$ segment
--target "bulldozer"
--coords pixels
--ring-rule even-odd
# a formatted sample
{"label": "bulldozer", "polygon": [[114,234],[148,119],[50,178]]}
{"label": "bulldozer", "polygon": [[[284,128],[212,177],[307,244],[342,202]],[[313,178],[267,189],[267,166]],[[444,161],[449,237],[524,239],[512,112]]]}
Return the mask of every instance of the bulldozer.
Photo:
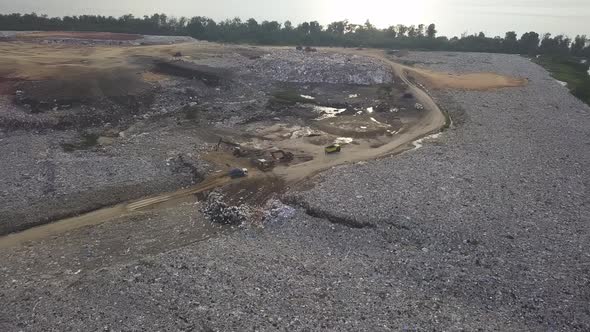
{"label": "bulldozer", "polygon": [[269,171],[273,168],[275,167],[275,162],[271,160],[263,159],[252,159],[251,161],[253,165],[257,167],[259,169],[264,172]]}
{"label": "bulldozer", "polygon": [[282,150],[272,151],[271,154],[272,158],[280,162],[282,162],[284,163],[292,161],[294,158],[294,157],[293,153],[289,152],[286,152]]}
{"label": "bulldozer", "polygon": [[236,147],[234,147],[233,152],[232,151],[233,156],[238,157],[245,157],[249,155],[248,151],[238,146]]}

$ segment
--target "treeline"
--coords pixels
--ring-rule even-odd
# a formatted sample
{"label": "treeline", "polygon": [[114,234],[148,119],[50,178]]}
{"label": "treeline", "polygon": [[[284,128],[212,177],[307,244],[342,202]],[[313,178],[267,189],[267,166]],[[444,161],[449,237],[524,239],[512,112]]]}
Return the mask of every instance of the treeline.
{"label": "treeline", "polygon": [[535,32],[527,32],[519,37],[514,31],[507,32],[504,36],[489,37],[482,33],[449,38],[437,35],[436,25],[394,25],[384,29],[378,29],[368,21],[364,24],[354,24],[347,21],[334,22],[324,27],[315,21],[294,25],[289,21],[282,23],[271,21],[258,22],[252,18],[244,22],[238,18],[218,22],[206,17],[178,18],[160,14],[139,18],[132,15],[125,15],[118,18],[112,17],[90,15],[54,17],[33,14],[14,14],[0,15],[0,30],[86,31],[94,31],[162,35],[188,35],[200,40],[239,43],[247,43],[273,45],[296,45],[388,48],[399,49],[414,49],[531,54],[569,55],[590,57],[590,48],[587,44],[586,36],[577,36],[572,40],[564,35],[552,36],[546,33],[542,36]]}

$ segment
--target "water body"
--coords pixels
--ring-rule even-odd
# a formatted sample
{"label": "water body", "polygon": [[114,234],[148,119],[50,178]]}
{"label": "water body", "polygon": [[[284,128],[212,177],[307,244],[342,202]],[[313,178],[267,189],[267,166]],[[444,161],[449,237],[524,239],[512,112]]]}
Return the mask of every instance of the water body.
{"label": "water body", "polygon": [[305,21],[316,20],[323,24],[346,18],[355,23],[362,23],[369,19],[374,24],[380,27],[386,27],[393,24],[403,24],[436,23],[440,33],[449,36],[458,36],[466,32],[470,34],[482,31],[490,36],[498,35],[503,36],[506,31],[513,30],[520,34],[531,30],[540,33],[566,34],[572,36],[579,34],[590,34],[590,0],[561,0],[557,1],[539,0],[424,0],[420,1],[394,0],[294,0],[290,1],[262,0],[239,1],[235,0],[200,1],[190,0],[163,1],[157,0],[105,0],[94,2],[67,0],[0,0],[0,7],[3,13],[12,12],[34,12],[52,15],[97,14],[118,16],[129,13],[139,16],[161,12],[176,16],[207,16],[218,20],[236,17],[275,20],[282,22],[290,20],[294,23]]}

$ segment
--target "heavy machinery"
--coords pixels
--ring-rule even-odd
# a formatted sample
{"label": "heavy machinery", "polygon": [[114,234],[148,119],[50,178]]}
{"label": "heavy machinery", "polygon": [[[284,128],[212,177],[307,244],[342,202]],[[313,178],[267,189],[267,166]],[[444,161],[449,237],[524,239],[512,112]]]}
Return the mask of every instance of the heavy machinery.
{"label": "heavy machinery", "polygon": [[293,153],[289,152],[286,152],[282,150],[279,150],[271,152],[271,156],[276,160],[280,162],[289,162],[293,160],[295,158],[294,157]]}
{"label": "heavy machinery", "polygon": [[233,156],[238,157],[245,157],[250,153],[244,149],[238,146],[236,147],[234,147],[233,152],[232,151]]}
{"label": "heavy machinery", "polygon": [[248,169],[244,168],[234,168],[229,171],[228,174],[230,177],[230,178],[234,179],[238,178],[245,177],[248,175]]}
{"label": "heavy machinery", "polygon": [[338,144],[335,144],[325,147],[325,153],[328,154],[337,153],[341,151],[341,146]]}
{"label": "heavy machinery", "polygon": [[252,159],[252,164],[262,171],[266,172],[267,171],[271,170],[275,166],[275,162],[274,161],[260,158],[261,159]]}

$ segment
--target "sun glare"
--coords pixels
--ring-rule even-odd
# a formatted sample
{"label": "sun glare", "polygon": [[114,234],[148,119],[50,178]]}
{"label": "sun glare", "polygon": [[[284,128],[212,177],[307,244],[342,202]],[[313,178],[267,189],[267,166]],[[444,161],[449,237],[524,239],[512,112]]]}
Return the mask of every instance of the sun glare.
{"label": "sun glare", "polygon": [[333,21],[347,19],[354,23],[363,23],[368,19],[373,24],[380,28],[384,28],[396,24],[409,24],[431,23],[426,21],[429,16],[427,11],[429,7],[425,1],[410,1],[388,0],[366,0],[362,1],[346,0],[327,0],[324,10],[323,16],[326,21]]}

